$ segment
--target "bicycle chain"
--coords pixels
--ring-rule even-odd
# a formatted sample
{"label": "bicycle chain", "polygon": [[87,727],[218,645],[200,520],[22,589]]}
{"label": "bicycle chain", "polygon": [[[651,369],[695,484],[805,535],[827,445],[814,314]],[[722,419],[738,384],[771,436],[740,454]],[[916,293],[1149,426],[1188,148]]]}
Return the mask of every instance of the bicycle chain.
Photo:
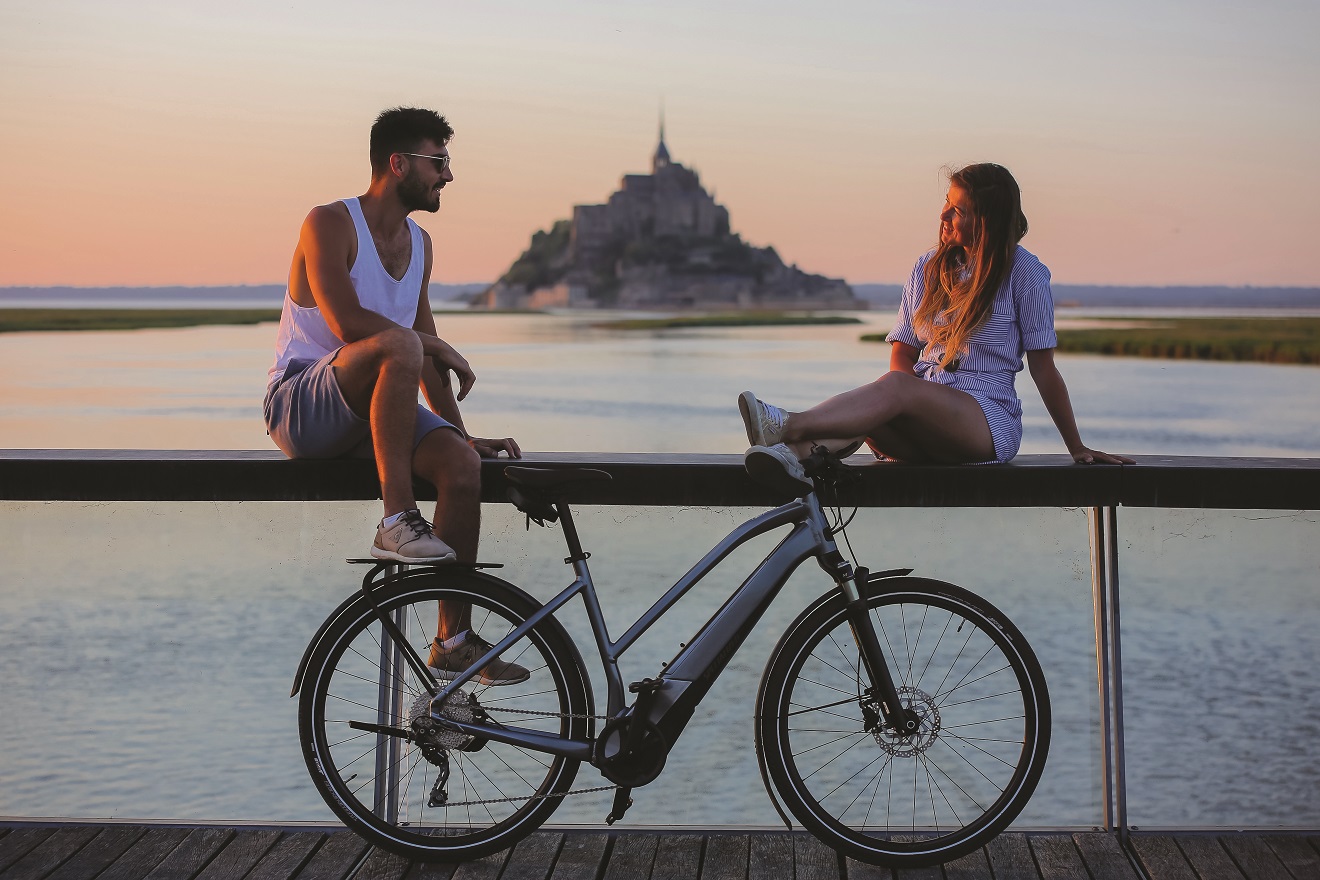
{"label": "bicycle chain", "polygon": [[443,806],[450,807],[480,805],[507,802],[519,802],[539,800],[555,797],[567,797],[573,795],[610,790],[617,790],[620,786],[611,785],[592,788],[579,789],[557,794],[532,795],[525,797],[513,797],[461,802],[448,802]]}
{"label": "bicycle chain", "polygon": [[[527,797],[513,797],[446,803],[446,807],[482,805],[496,803],[542,800],[553,797],[562,797],[617,789],[621,786],[609,785],[597,787],[573,790],[559,794],[532,795]],[[608,716],[572,713],[558,713],[534,710],[523,710],[508,708],[498,708],[487,706],[481,706],[485,712],[501,712],[514,714],[549,717],[608,720]]]}

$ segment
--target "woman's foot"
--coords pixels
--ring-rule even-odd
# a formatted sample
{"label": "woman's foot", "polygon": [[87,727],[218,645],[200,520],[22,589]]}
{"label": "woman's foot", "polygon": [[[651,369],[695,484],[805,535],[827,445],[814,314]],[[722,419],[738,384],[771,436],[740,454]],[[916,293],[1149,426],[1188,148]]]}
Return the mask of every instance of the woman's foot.
{"label": "woman's foot", "polygon": [[814,489],[814,484],[805,474],[801,464],[789,447],[781,443],[769,446],[755,445],[745,454],[745,468],[753,479],[783,494],[800,498],[810,494]]}
{"label": "woman's foot", "polygon": [[751,391],[746,391],[739,395],[738,404],[745,427],[748,440],[751,446],[771,447],[782,442],[788,416],[787,412],[777,407],[761,401]]}

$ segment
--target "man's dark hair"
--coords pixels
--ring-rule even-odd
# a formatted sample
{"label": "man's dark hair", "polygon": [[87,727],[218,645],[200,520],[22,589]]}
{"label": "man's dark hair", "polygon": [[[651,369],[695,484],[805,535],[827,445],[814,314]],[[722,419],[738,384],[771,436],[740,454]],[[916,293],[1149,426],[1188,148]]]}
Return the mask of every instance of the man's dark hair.
{"label": "man's dark hair", "polygon": [[386,110],[379,114],[371,128],[369,154],[373,174],[380,173],[388,167],[390,156],[395,153],[416,151],[424,140],[430,139],[443,146],[453,137],[454,130],[444,117],[432,110],[420,108],[397,107]]}

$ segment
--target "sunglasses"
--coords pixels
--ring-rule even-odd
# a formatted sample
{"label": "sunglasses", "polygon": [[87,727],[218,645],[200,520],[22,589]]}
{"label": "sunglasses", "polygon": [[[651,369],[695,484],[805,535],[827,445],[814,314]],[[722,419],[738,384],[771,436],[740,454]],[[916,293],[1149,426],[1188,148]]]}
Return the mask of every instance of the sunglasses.
{"label": "sunglasses", "polygon": [[440,155],[420,154],[408,152],[402,152],[398,154],[412,157],[423,158],[432,160],[438,173],[443,174],[450,166],[450,155]]}

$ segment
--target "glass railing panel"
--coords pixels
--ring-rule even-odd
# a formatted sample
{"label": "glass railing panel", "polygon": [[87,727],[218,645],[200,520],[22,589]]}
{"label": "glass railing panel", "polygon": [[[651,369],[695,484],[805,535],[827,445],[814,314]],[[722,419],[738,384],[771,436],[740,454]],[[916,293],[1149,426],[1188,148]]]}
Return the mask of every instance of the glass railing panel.
{"label": "glass railing panel", "polygon": [[[0,768],[0,815],[296,821],[331,821],[305,770],[297,738],[296,701],[287,697],[303,648],[323,619],[356,588],[364,569],[343,564],[344,556],[366,556],[379,506],[374,503],[64,503],[0,504],[0,526],[6,535],[0,596],[0,739],[8,745]],[[1081,510],[862,510],[848,533],[862,563],[874,569],[902,567],[982,593],[1021,628],[1045,667],[1054,705],[1054,740],[1045,776],[1020,825],[1094,825],[1099,816],[1095,681],[1086,518]],[[627,824],[674,824],[680,802],[682,821],[706,825],[776,825],[779,821],[763,789],[754,751],[753,715],[756,687],[770,650],[799,611],[832,585],[810,562],[799,569],[698,711],[658,781],[637,791]],[[575,513],[614,639],[726,532],[760,509],[584,507]],[[559,528],[525,530],[523,517],[507,505],[486,505],[481,559],[506,564],[497,573],[544,601],[571,580]],[[740,550],[639,641],[622,662],[625,682],[655,674],[780,538],[775,532]],[[610,808],[607,792],[569,798],[552,820],[599,825]],[[560,613],[590,666],[596,655],[578,602]],[[595,770],[583,768],[578,786],[602,785]],[[593,676],[599,708],[604,706],[604,682]]]}
{"label": "glass railing panel", "polygon": [[1314,512],[1120,509],[1118,519],[1129,822],[1140,827],[1316,827],[1320,822],[1320,772],[1313,757],[1320,719],[1315,673],[1320,654],[1320,517]]}

